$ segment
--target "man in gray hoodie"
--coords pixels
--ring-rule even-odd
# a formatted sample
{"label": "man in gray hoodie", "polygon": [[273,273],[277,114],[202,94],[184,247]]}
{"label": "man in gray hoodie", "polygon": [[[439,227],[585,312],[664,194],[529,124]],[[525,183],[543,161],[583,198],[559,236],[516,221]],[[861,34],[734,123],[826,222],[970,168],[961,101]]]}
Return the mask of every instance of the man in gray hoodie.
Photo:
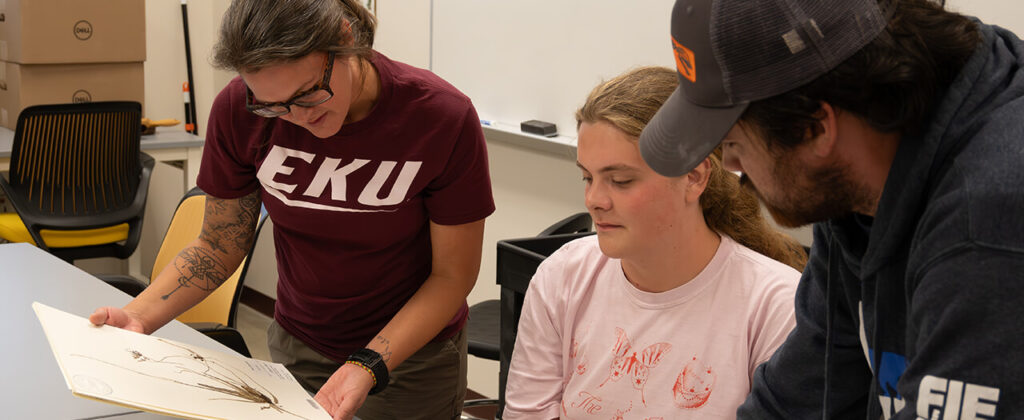
{"label": "man in gray hoodie", "polygon": [[672,39],[681,86],[642,133],[639,146],[649,166],[666,176],[685,174],[721,143],[727,169],[744,172],[744,184],[755,189],[778,222],[791,227],[815,222],[813,247],[796,296],[797,326],[771,360],[757,368],[750,396],[737,413],[741,419],[883,418],[924,419],[1024,418],[1024,156],[1024,44],[1014,33],[947,11],[930,0],[677,0],[672,19]]}

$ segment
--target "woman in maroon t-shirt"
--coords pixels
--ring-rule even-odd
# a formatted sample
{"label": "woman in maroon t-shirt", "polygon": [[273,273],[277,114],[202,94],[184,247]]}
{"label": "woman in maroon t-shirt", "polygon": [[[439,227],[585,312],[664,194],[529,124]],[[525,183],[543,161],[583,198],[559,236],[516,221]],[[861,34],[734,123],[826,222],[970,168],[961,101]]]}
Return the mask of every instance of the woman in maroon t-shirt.
{"label": "woman in maroon t-shirt", "polygon": [[209,196],[201,234],[134,300],[123,308],[99,308],[90,319],[94,324],[108,324],[145,333],[152,332],[203,299],[234,271],[252,244],[256,217],[262,203],[273,221],[279,279],[275,319],[267,335],[273,359],[284,364],[335,418],[458,418],[466,386],[465,300],[478,274],[485,217],[494,211],[487,167],[486,149],[479,121],[469,99],[432,73],[390,60],[371,49],[376,19],[355,0],[235,0],[226,12],[213,59],[219,66],[240,72],[220,93],[213,104],[198,184]]}

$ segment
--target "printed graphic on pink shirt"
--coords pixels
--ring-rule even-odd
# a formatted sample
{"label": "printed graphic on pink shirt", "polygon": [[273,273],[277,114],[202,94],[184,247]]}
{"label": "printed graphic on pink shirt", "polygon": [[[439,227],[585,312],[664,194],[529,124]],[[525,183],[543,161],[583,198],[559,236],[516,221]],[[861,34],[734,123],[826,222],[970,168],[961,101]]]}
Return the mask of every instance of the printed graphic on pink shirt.
{"label": "printed graphic on pink shirt", "polygon": [[678,407],[684,409],[696,409],[701,407],[708,401],[714,388],[717,375],[714,372],[711,367],[707,366],[694,356],[683,368],[679,374],[673,387],[674,404]]}
{"label": "printed graphic on pink shirt", "polygon": [[575,374],[580,375],[586,374],[587,366],[587,360],[584,353],[580,352],[579,343],[576,339],[572,339],[570,357],[574,359],[575,365]]}
{"label": "printed graphic on pink shirt", "polygon": [[[575,401],[570,402],[570,407],[580,411],[589,415],[593,415],[599,413],[603,408],[603,399],[585,391],[579,392]],[[564,418],[569,418],[569,413],[565,406],[565,402],[563,399],[562,404],[562,410]]]}
{"label": "printed graphic on pink shirt", "polygon": [[[610,357],[595,361],[597,367],[608,363],[609,372],[603,380],[598,375],[590,375],[591,379],[580,379],[592,384],[565,394],[560,404],[561,419],[584,419],[659,420],[661,413],[672,412],[679,416],[688,411],[685,418],[698,418],[709,405],[719,374],[703,355],[693,355],[676,358],[670,357],[670,350],[677,352],[688,346],[679,347],[669,342],[657,342],[638,350],[634,348],[627,332],[620,327],[615,327],[615,340]],[[580,333],[570,340],[569,354],[572,359],[573,377],[579,377],[586,371],[587,335]],[[628,378],[629,386],[620,380],[624,377]],[[611,344],[606,341],[603,346]]]}
{"label": "printed graphic on pink shirt", "polygon": [[632,410],[632,403],[630,403],[629,407],[625,410],[616,410],[616,414],[612,417],[612,420],[625,420],[624,417],[625,414]]}
{"label": "printed graphic on pink shirt", "polygon": [[[580,339],[573,337],[570,346],[571,346],[569,355],[572,359],[575,365],[575,375],[581,375],[586,374],[588,362],[586,355],[580,344]],[[589,327],[582,329],[578,336],[586,336]]]}
{"label": "printed graphic on pink shirt", "polygon": [[671,348],[671,344],[663,342],[652,344],[639,353],[632,350],[631,344],[626,333],[623,329],[616,327],[617,341],[612,351],[614,355],[608,378],[601,384],[599,388],[611,381],[615,382],[625,376],[630,376],[633,387],[641,392],[641,400],[646,406],[646,400],[644,389],[652,369],[657,366],[661,359]]}

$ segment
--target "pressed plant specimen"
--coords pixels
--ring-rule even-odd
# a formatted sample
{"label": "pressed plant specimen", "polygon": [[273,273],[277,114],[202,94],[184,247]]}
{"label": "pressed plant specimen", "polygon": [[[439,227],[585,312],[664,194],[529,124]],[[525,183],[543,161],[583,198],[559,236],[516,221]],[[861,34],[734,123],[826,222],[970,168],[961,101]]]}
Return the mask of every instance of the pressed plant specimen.
{"label": "pressed plant specimen", "polygon": [[153,366],[160,366],[171,369],[175,376],[171,377],[163,376],[89,356],[74,354],[70,356],[86,358],[111,366],[145,376],[217,393],[224,396],[209,399],[232,401],[260,405],[261,410],[271,409],[281,413],[305,419],[305,418],[284,408],[275,395],[248,375],[213,358],[203,356],[189,348],[158,338],[160,341],[183,350],[185,353],[173,354],[160,357],[150,357],[137,350],[125,349],[136,362]]}

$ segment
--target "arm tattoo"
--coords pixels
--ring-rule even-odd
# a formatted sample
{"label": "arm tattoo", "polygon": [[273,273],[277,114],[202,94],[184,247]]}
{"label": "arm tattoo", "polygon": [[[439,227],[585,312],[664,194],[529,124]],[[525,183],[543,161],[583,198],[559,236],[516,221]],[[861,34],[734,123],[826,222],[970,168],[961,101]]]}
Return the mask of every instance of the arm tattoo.
{"label": "arm tattoo", "polygon": [[179,289],[193,287],[206,291],[212,291],[222,284],[230,275],[232,271],[224,261],[234,261],[234,257],[247,254],[251,245],[255,230],[255,225],[260,205],[259,190],[239,199],[225,200],[207,196],[203,226],[199,236],[211,247],[189,247],[180,252],[173,263],[178,275],[176,288],[162,297],[165,301]]}
{"label": "arm tattoo", "polygon": [[209,204],[208,209],[211,213],[215,215],[219,215],[224,214],[227,210],[227,206],[224,200],[212,199],[209,196],[207,202]]}
{"label": "arm tattoo", "polygon": [[259,216],[261,200],[260,201],[259,190],[242,198],[238,201],[241,208],[239,216],[239,224],[244,227],[248,227],[247,234],[235,238],[236,245],[247,253],[252,245],[252,243],[255,238],[255,227]]}
{"label": "arm tattoo", "polygon": [[389,362],[392,356],[392,352],[390,348],[390,340],[382,336],[377,335],[374,340],[379,343],[385,348],[378,353],[380,353],[384,362]]}
{"label": "arm tattoo", "polygon": [[206,238],[212,249],[219,252],[223,253],[227,253],[228,251],[223,242],[222,238],[215,236],[207,236]]}
{"label": "arm tattoo", "polygon": [[240,253],[244,254],[248,252],[254,238],[255,226],[259,213],[260,203],[259,190],[235,200],[224,200],[211,197],[207,197],[207,217],[204,221],[200,236],[206,240],[214,250],[224,254]]}
{"label": "arm tattoo", "polygon": [[164,301],[181,288],[195,287],[205,291],[212,291],[225,281],[229,274],[217,256],[200,247],[191,247],[183,250],[173,262],[178,273],[178,287],[162,297]]}
{"label": "arm tattoo", "polygon": [[203,230],[203,237],[210,243],[211,247],[225,254],[235,252],[247,253],[253,236],[253,226],[245,224],[241,220],[229,222],[210,224],[211,231]]}

